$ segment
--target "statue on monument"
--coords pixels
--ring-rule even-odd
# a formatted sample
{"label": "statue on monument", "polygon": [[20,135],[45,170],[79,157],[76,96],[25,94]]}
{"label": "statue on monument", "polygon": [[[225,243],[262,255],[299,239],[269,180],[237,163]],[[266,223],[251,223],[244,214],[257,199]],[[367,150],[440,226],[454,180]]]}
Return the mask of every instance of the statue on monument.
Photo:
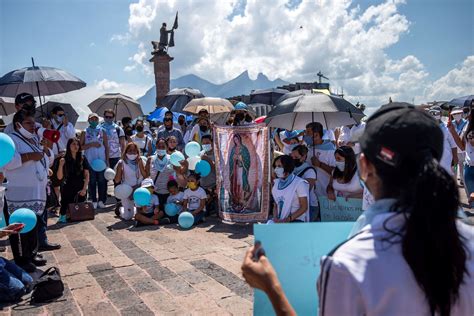
{"label": "statue on monument", "polygon": [[[151,42],[153,46],[153,50],[152,55],[156,54],[163,55],[167,54],[168,49],[169,47],[173,47],[175,46],[174,41],[174,30],[178,28],[178,13],[176,13],[176,15],[174,23],[172,29],[168,30],[166,28],[166,23],[163,23],[161,28],[160,29],[160,38],[159,42],[153,41]],[[168,38],[168,34],[170,34],[169,41]]]}

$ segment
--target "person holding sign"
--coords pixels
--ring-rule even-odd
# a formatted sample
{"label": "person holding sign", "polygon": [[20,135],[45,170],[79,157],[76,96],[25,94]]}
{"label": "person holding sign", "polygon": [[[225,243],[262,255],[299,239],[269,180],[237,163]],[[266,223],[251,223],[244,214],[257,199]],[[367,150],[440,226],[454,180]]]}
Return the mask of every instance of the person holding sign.
{"label": "person holding sign", "polygon": [[337,197],[343,197],[347,199],[352,198],[362,198],[363,192],[363,187],[361,186],[359,177],[357,173],[356,157],[352,148],[348,146],[340,146],[335,152],[336,167],[333,171],[330,181],[327,188],[328,199],[335,201]]}
{"label": "person holding sign", "polygon": [[287,155],[283,155],[275,158],[273,165],[276,177],[272,190],[272,195],[275,202],[273,218],[269,223],[307,222],[309,221],[309,183],[305,180],[297,176],[293,173],[295,168],[293,158]]}
{"label": "person holding sign", "polygon": [[[360,178],[374,196],[375,202],[369,209],[374,215],[357,235],[335,249],[321,261],[321,273],[318,281],[319,315],[474,315],[473,295],[474,291],[474,229],[457,218],[459,203],[459,193],[455,180],[440,162],[443,152],[443,133],[438,123],[427,113],[414,107],[398,103],[384,105],[368,119],[365,131],[360,141],[361,153],[358,162]],[[254,261],[255,249],[251,249],[245,258],[242,268],[244,277],[251,286],[263,289],[269,296],[277,313],[287,311],[289,315],[294,313],[282,290],[275,272],[266,258],[262,256]]]}

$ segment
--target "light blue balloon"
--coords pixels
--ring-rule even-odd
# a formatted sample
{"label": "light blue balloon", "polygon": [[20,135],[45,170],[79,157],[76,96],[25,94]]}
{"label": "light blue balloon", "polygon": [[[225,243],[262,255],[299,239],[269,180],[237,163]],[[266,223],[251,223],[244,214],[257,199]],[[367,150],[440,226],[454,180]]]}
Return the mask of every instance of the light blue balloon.
{"label": "light blue balloon", "polygon": [[151,194],[149,190],[145,188],[139,188],[137,189],[136,189],[133,195],[134,200],[136,205],[141,207],[150,205],[151,199]]}
{"label": "light blue balloon", "polygon": [[12,159],[14,155],[15,151],[15,145],[12,139],[8,135],[4,133],[0,133],[0,168],[9,163]]}
{"label": "light blue balloon", "polygon": [[17,223],[21,223],[25,225],[23,229],[22,229],[20,233],[27,233],[31,231],[36,225],[37,219],[36,215],[32,210],[25,208],[22,208],[15,210],[10,217],[9,222],[10,224]]}
{"label": "light blue balloon", "polygon": [[196,173],[200,174],[201,177],[205,177],[209,175],[211,171],[211,167],[209,163],[205,160],[201,160],[196,164],[195,171]]}
{"label": "light blue balloon", "polygon": [[186,160],[183,154],[181,152],[177,151],[173,153],[172,153],[170,157],[170,160],[173,165],[179,167],[181,166],[180,161]]}
{"label": "light blue balloon", "polygon": [[184,212],[180,214],[178,218],[178,222],[181,228],[186,229],[188,229],[192,227],[194,223],[194,216],[189,212]]}
{"label": "light blue balloon", "polygon": [[167,203],[165,206],[165,213],[169,216],[171,217],[177,215],[179,212],[180,208],[177,204],[173,203]]}
{"label": "light blue balloon", "polygon": [[200,155],[201,149],[201,145],[198,143],[193,141],[186,144],[185,148],[185,152],[188,157],[195,157]]}
{"label": "light blue balloon", "polygon": [[101,172],[105,170],[107,167],[106,162],[100,159],[96,159],[92,161],[91,166],[92,169],[97,172]]}

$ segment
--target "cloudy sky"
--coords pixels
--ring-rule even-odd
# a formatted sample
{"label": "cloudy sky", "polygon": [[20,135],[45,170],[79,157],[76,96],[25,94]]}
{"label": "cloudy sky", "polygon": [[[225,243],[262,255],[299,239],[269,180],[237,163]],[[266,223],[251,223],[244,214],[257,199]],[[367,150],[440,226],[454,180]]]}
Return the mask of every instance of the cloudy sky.
{"label": "cloudy sky", "polygon": [[175,59],[172,63],[172,78],[192,73],[216,83],[226,82],[246,70],[255,78],[260,71],[272,79],[279,78],[289,81],[313,81],[318,70],[329,76],[333,90],[342,90],[354,102],[359,101],[374,107],[386,102],[390,96],[395,100],[419,103],[434,100],[446,100],[474,92],[474,2],[470,0],[390,0],[386,1],[314,0],[233,0],[229,1],[155,0],[124,1],[120,0],[1,0],[0,5],[0,74],[29,65],[31,56],[35,57],[36,64],[61,68],[69,71],[87,82],[88,87],[79,91],[56,97],[80,106],[82,115],[86,113],[85,105],[102,93],[116,91],[135,97],[141,96],[154,82],[150,62],[151,40],[157,40],[162,21],[172,25],[175,13],[179,11],[179,28],[176,32],[176,47],[169,50]]}

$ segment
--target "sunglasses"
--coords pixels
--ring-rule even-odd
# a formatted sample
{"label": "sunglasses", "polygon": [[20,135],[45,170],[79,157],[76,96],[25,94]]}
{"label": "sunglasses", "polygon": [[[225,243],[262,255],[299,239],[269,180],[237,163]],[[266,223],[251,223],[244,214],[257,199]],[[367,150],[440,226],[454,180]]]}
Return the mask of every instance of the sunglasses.
{"label": "sunglasses", "polygon": [[115,117],[111,116],[104,116],[105,119],[112,119]]}
{"label": "sunglasses", "polygon": [[165,123],[167,121],[172,121],[172,119],[170,118],[166,118],[164,119]]}

